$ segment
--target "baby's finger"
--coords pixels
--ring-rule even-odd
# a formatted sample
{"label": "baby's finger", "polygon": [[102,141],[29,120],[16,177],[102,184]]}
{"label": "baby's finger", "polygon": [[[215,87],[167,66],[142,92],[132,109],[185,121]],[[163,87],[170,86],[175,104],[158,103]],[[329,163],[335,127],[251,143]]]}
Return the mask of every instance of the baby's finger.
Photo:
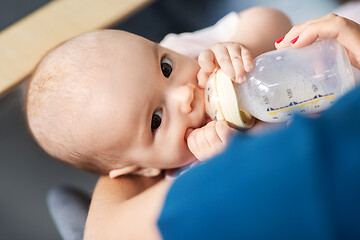
{"label": "baby's finger", "polygon": [[218,121],[216,121],[216,126],[215,124],[216,131],[223,144],[227,145],[229,140],[231,136],[231,135],[235,134],[236,130],[230,127],[229,126],[226,121],[222,120]]}
{"label": "baby's finger", "polygon": [[198,62],[200,66],[201,69],[205,72],[210,73],[214,71],[216,69],[217,65],[216,58],[214,54],[214,52],[209,49],[206,49],[201,52],[198,57]]}
{"label": "baby's finger", "polygon": [[253,69],[254,63],[253,58],[250,52],[247,48],[241,47],[241,53],[244,66],[244,68],[246,72],[251,72]]}
{"label": "baby's finger", "polygon": [[206,139],[204,133],[204,128],[199,128],[192,131],[188,138],[188,147],[189,149],[196,158],[201,161],[206,160],[211,149],[209,144]]}
{"label": "baby's finger", "polygon": [[205,134],[208,141],[210,145],[212,153],[210,154],[214,155],[220,152],[224,147],[224,145],[216,131],[216,122],[218,121],[212,121],[206,125],[206,129]]}
{"label": "baby's finger", "polygon": [[211,73],[205,72],[204,70],[200,69],[197,75],[198,85],[199,87],[204,89],[207,81]]}
{"label": "baby's finger", "polygon": [[232,64],[235,74],[235,78],[233,79],[236,83],[240,83],[243,82],[243,81],[245,74],[244,64],[243,61],[241,48],[239,44],[233,44],[228,46],[228,53],[229,53]]}
{"label": "baby's finger", "polygon": [[211,121],[206,125],[204,129],[205,131],[205,135],[208,142],[211,148],[218,144],[221,144],[222,142],[218,135],[216,131],[216,122],[218,121]]}
{"label": "baby's finger", "polygon": [[198,145],[196,141],[196,134],[195,130],[191,132],[187,139],[187,144],[189,149],[194,156],[198,159],[200,157],[198,156],[199,150],[200,150]]}
{"label": "baby's finger", "polygon": [[195,136],[198,147],[199,148],[198,157],[199,160],[203,160],[207,158],[208,155],[211,148],[209,143],[208,140],[207,140],[204,132],[205,132],[203,128],[199,128],[201,129],[196,129],[197,131]]}
{"label": "baby's finger", "polygon": [[230,77],[231,79],[235,79],[235,73],[230,56],[228,51],[224,44],[218,43],[220,44],[216,44],[210,49],[214,52],[217,63],[224,73]]}

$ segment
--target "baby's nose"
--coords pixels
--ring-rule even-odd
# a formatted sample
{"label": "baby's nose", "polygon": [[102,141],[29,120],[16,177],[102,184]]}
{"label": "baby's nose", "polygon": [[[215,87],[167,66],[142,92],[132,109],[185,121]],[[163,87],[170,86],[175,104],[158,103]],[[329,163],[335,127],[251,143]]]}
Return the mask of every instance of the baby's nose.
{"label": "baby's nose", "polygon": [[174,100],[178,103],[179,107],[179,109],[182,113],[186,114],[191,112],[191,103],[192,103],[194,99],[194,95],[195,85],[191,83],[187,83],[187,84],[180,86],[177,87],[174,92]]}

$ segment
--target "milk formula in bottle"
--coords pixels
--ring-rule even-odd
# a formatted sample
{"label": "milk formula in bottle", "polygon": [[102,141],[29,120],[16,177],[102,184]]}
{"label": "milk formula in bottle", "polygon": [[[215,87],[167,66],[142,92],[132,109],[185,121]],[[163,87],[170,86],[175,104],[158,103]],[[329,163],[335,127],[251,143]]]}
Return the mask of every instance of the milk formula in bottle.
{"label": "milk formula in bottle", "polygon": [[229,83],[230,79],[220,70],[211,76],[205,88],[205,102],[207,113],[214,119],[224,119],[238,127],[243,128],[251,127],[253,123],[252,116],[266,122],[283,122],[288,120],[295,114],[308,114],[317,113],[325,110],[355,85],[354,77],[346,51],[335,39],[324,39],[316,42],[309,46],[299,49],[288,48],[265,53],[255,58],[254,70],[246,75],[246,83],[238,84]]}

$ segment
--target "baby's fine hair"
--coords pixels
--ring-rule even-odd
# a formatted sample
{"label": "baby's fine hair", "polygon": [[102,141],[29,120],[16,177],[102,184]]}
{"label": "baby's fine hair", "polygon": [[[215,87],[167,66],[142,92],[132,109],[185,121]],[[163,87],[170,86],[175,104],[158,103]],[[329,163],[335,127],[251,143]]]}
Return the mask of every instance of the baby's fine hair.
{"label": "baby's fine hair", "polygon": [[90,87],[94,80],[96,82],[97,69],[101,68],[101,56],[107,53],[108,49],[102,46],[106,45],[108,32],[111,34],[111,30],[100,30],[81,35],[63,43],[48,53],[39,63],[28,80],[25,102],[25,113],[29,130],[36,142],[49,154],[53,157],[69,164],[87,171],[103,174],[107,174],[111,170],[109,164],[111,165],[110,157],[105,153],[94,152],[86,146],[84,139],[95,137],[96,133],[90,127],[86,129],[88,116],[85,110],[91,98],[91,94],[94,89]]}

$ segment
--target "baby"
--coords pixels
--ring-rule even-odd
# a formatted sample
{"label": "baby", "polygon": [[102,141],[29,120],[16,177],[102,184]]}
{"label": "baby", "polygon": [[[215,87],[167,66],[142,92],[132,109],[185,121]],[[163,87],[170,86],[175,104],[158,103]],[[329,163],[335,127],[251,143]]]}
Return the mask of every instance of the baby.
{"label": "baby", "polygon": [[252,57],[273,49],[275,40],[284,35],[292,27],[289,19],[279,11],[268,8],[258,7],[236,14],[236,23],[231,25],[234,34],[227,36],[228,41],[204,47],[197,59],[176,52],[136,35],[118,30],[102,30],[86,33],[67,41],[47,54],[38,65],[29,81],[26,100],[26,113],[29,128],[34,138],[43,149],[54,157],[84,170],[117,177],[123,174],[134,173],[149,176],[158,175],[162,169],[180,168],[196,159],[206,159],[222,150],[226,145],[229,137],[233,130],[225,122],[219,121],[207,122],[204,109],[203,88],[208,76],[215,70],[220,68],[237,82],[241,82],[245,72],[251,71],[253,62]]}

